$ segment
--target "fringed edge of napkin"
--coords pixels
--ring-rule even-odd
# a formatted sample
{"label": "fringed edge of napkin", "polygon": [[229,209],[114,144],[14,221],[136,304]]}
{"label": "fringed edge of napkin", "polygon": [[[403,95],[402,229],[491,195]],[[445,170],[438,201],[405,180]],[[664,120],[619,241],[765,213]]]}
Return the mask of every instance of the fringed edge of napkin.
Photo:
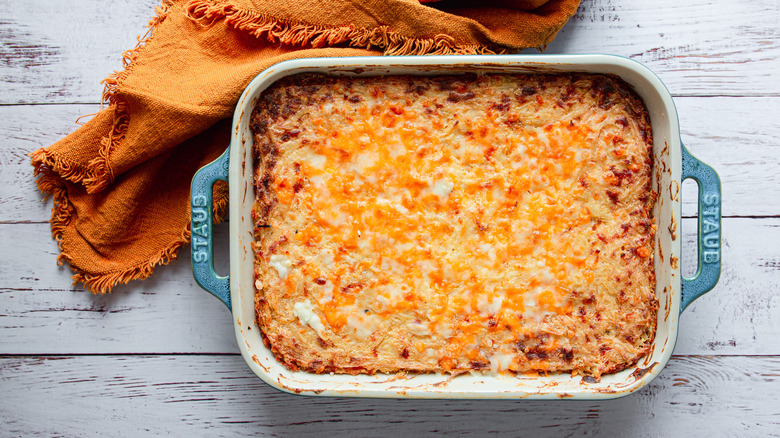
{"label": "fringed edge of napkin", "polygon": [[[179,239],[170,246],[160,251],[148,260],[131,267],[111,273],[91,274],[73,266],[71,254],[62,248],[63,234],[73,216],[74,208],[68,201],[67,190],[61,179],[49,172],[43,172],[37,181],[39,190],[44,194],[44,201],[51,195],[54,204],[51,221],[52,231],[52,236],[56,241],[61,252],[57,258],[57,263],[60,267],[67,261],[75,273],[72,277],[74,286],[79,283],[83,283],[85,288],[96,294],[104,294],[110,292],[111,288],[119,284],[125,284],[132,280],[148,278],[152,273],[155,267],[167,264],[178,259],[178,250],[191,239],[191,228],[189,220]],[[213,208],[215,224],[223,221],[227,214],[228,208],[228,196],[215,196]]]}
{"label": "fringed edge of napkin", "polygon": [[[101,107],[107,103],[109,108],[113,107],[113,115],[112,128],[108,134],[101,138],[98,156],[93,159],[85,166],[74,163],[63,157],[53,156],[45,148],[41,148],[29,154],[32,166],[36,169],[36,174],[55,173],[62,178],[71,182],[83,184],[87,193],[98,193],[114,181],[114,176],[109,161],[109,156],[112,150],[124,139],[129,123],[129,114],[126,108],[126,103],[117,97],[116,91],[121,82],[131,73],[133,61],[138,57],[146,43],[152,39],[154,28],[166,19],[169,7],[173,4],[173,0],[163,0],[160,6],[155,7],[156,13],[147,26],[148,30],[144,35],[137,38],[137,45],[132,49],[125,51],[122,56],[123,69],[111,74],[100,83],[105,86],[101,98]],[[41,184],[39,179],[39,189],[46,194]]]}
{"label": "fringed edge of napkin", "polygon": [[430,38],[406,36],[391,30],[389,26],[368,27],[311,25],[307,23],[281,19],[265,14],[239,8],[228,1],[216,0],[192,0],[184,7],[188,15],[192,20],[207,26],[211,25],[219,20],[224,20],[229,25],[238,30],[244,31],[258,38],[266,37],[268,41],[299,46],[307,45],[316,48],[333,46],[346,43],[349,47],[369,49],[373,47],[381,48],[384,55],[391,56],[418,55],[484,54],[506,53],[506,48],[476,44],[457,44],[452,36],[445,34],[440,34]]}

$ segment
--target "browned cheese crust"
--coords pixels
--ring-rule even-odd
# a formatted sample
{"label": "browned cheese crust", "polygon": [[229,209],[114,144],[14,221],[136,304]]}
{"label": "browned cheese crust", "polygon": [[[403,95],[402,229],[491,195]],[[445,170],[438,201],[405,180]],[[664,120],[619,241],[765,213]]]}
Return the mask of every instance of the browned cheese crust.
{"label": "browned cheese crust", "polygon": [[523,75],[398,76],[355,78],[305,74],[284,78],[264,91],[250,119],[254,135],[256,202],[253,208],[257,323],[276,358],[293,370],[342,373],[441,372],[568,372],[594,376],[629,368],[651,349],[657,318],[653,256],[652,134],[647,110],[639,97],[620,78],[587,74]]}

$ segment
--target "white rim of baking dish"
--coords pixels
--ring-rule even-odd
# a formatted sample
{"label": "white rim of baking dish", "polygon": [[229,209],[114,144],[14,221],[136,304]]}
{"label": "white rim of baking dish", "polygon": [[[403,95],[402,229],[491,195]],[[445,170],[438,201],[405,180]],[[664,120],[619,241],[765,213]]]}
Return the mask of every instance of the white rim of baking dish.
{"label": "white rim of baking dish", "polygon": [[[517,376],[507,373],[471,373],[453,378],[444,374],[370,375],[315,374],[301,371],[291,371],[278,362],[264,345],[254,317],[254,255],[248,243],[253,239],[251,217],[247,212],[254,198],[252,174],[252,137],[248,127],[248,120],[261,92],[281,77],[302,72],[328,72],[332,74],[363,75],[419,73],[430,74],[478,71],[483,72],[583,72],[615,74],[631,85],[648,105],[656,148],[663,147],[657,143],[663,138],[668,156],[668,170],[671,181],[680,183],[681,149],[678,118],[671,95],[658,77],[645,66],[631,59],[610,55],[459,55],[455,56],[312,58],[286,61],[272,66],[259,74],[247,87],[240,99],[235,111],[229,164],[230,186],[230,292],[235,330],[240,351],[250,368],[269,385],[286,392],[309,395],[410,398],[537,399],[605,399],[625,396],[645,386],[659,374],[670,358],[676,342],[680,304],[680,269],[672,263],[667,270],[670,274],[669,290],[656,291],[659,301],[659,324],[653,351],[635,366],[620,372],[602,376],[601,382],[589,382],[565,373],[537,377]],[[679,195],[672,194],[666,202],[672,203],[665,211],[673,224],[681,218]],[[680,238],[666,250],[666,258],[680,258]],[[665,122],[663,136],[656,132],[656,123]],[[658,337],[662,324],[664,328],[664,340]]]}

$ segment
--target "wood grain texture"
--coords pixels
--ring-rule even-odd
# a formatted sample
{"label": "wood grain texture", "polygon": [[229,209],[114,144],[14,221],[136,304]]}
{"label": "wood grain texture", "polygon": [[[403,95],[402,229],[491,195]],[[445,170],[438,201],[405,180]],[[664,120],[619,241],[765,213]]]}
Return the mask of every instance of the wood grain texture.
{"label": "wood grain texture", "polygon": [[[694,156],[715,169],[721,179],[723,194],[723,216],[780,216],[780,172],[780,143],[776,140],[780,129],[780,98],[721,97],[717,98],[680,98],[675,99],[679,117],[682,142]],[[683,216],[696,217],[698,208],[696,191],[685,190],[685,184],[682,194]]]}
{"label": "wood grain texture", "polygon": [[[125,353],[238,353],[229,311],[222,303],[199,287],[193,279],[188,247],[182,252],[178,261],[157,269],[151,278],[119,286],[109,295],[94,295],[70,284],[71,270],[66,266],[56,267],[57,245],[48,235],[48,224],[14,224],[0,226],[0,241],[6,242],[5,250],[16,255],[5,260],[0,271],[0,333],[0,354]],[[229,271],[227,253],[227,224],[215,226],[215,267],[222,276]]]}
{"label": "wood grain texture", "polygon": [[77,120],[84,115],[98,112],[100,105],[44,105],[34,106],[26,105],[0,106],[0,136],[3,140],[0,144],[0,205],[0,222],[46,222],[51,216],[51,202],[43,203],[41,195],[36,186],[28,154],[39,148],[49,146],[78,128]]}
{"label": "wood grain texture", "polygon": [[[678,341],[675,351],[679,354],[779,354],[780,346],[776,339],[780,338],[780,296],[777,292],[780,281],[780,252],[774,249],[780,241],[780,219],[747,219],[728,219],[723,222],[722,258],[723,262],[720,280],[714,289],[690,305],[681,316]],[[696,219],[685,219],[682,224],[683,240],[682,268],[684,275],[691,276],[695,271],[697,245],[695,232],[697,227]]]}
{"label": "wood grain texture", "polygon": [[[776,133],[780,131],[780,97],[760,98],[747,97],[739,98],[722,97],[718,98],[682,97],[676,99],[680,120],[682,139],[691,152],[700,159],[715,168],[722,180],[724,202],[723,211],[724,216],[769,216],[780,215],[780,174],[776,171],[780,166],[780,145],[776,140]],[[53,143],[79,127],[76,123],[80,116],[98,111],[99,105],[0,106],[0,137],[5,140],[0,146],[0,204],[0,223],[24,221],[45,222],[50,218],[50,203],[43,204],[34,183],[27,153]],[[683,192],[683,216],[696,216],[697,203],[695,193],[688,190]]]}
{"label": "wood grain texture", "polygon": [[[8,242],[6,249],[17,256],[7,259],[0,271],[0,339],[0,354],[174,353],[179,352],[215,353],[233,353],[237,351],[229,315],[224,306],[194,283],[191,273],[189,254],[184,251],[176,264],[160,268],[151,279],[119,287],[109,296],[93,296],[89,293],[68,289],[70,272],[67,267],[55,268],[56,246],[53,241],[41,239],[47,232],[47,224],[0,224],[0,241]],[[694,303],[682,316],[676,354],[780,354],[780,345],[775,340],[780,338],[780,310],[777,286],[780,282],[780,248],[765,241],[780,242],[780,219],[727,219],[724,223],[723,274],[715,289]],[[683,221],[683,265],[695,259],[694,218]],[[216,241],[223,245],[217,249],[218,271],[227,272],[227,229],[220,225]]]}
{"label": "wood grain texture", "polygon": [[0,98],[0,104],[98,102],[104,86],[99,83],[110,73],[122,68],[122,53],[136,45],[137,37],[145,32],[144,27],[154,15],[154,8],[160,0],[125,1],[119,0],[82,0],[75,4],[69,1],[41,0],[18,1],[12,0],[0,0],[0,8],[3,12],[0,21]]}
{"label": "wood grain texture", "polygon": [[609,53],[628,57],[645,64],[663,80],[673,95],[731,96],[758,95],[777,95],[780,89],[776,74],[780,52],[780,30],[776,23],[780,22],[780,3],[770,0],[747,3],[722,0],[711,1],[701,0],[682,2],[667,1],[653,2],[606,0],[584,0],[577,13],[548,48],[548,53]]}
{"label": "wood grain texture", "polygon": [[[307,398],[282,394],[258,380],[238,355],[228,310],[193,282],[186,249],[177,263],[157,270],[150,279],[117,288],[110,296],[94,296],[70,285],[70,269],[55,266],[57,250],[48,229],[50,203],[40,203],[26,154],[74,131],[77,117],[97,111],[104,76],[121,67],[121,53],[135,45],[159,0],[123,1],[0,0],[0,185],[0,420],[0,436],[247,436],[423,436],[430,435],[631,436],[780,436],[780,403],[777,398],[780,369],[780,248],[780,154],[777,139],[780,135],[780,1],[765,0],[753,2],[709,1],[583,0],[580,9],[545,52],[550,53],[614,53],[643,62],[662,79],[675,97],[684,142],[696,157],[713,166],[722,178],[724,191],[723,270],[719,285],[682,314],[676,355],[650,387],[624,399],[600,403],[578,402],[417,401]],[[695,256],[694,219],[682,221],[683,270],[690,273]],[[217,270],[227,272],[227,226],[217,227]],[[683,185],[683,215],[695,216],[694,187]]]}
{"label": "wood grain texture", "polygon": [[[660,2],[603,0],[584,0],[578,12],[547,49],[545,53],[609,53],[628,57],[644,63],[659,75],[674,95],[780,95],[780,83],[774,79],[780,50],[780,32],[776,24],[780,21],[780,5],[772,0],[766,0],[747,4],[725,0],[683,2],[664,0]],[[102,88],[99,83],[107,74],[121,67],[121,53],[135,46],[136,36],[145,32],[144,26],[153,15],[157,0],[145,0],[136,2],[81,0],[76,8],[71,3],[48,0],[13,1],[2,0],[0,4],[6,18],[0,21],[0,59],[4,67],[0,76],[0,104],[98,102]],[[534,48],[527,53],[539,53]]]}
{"label": "wood grain texture", "polygon": [[0,435],[124,436],[171,435],[246,436],[260,433],[264,436],[416,436],[436,434],[478,436],[493,434],[508,436],[626,436],[643,437],[676,436],[686,431],[696,431],[690,436],[778,436],[780,426],[775,395],[780,388],[780,358],[776,356],[756,357],[675,357],[649,386],[626,398],[602,402],[570,401],[563,402],[432,400],[382,400],[308,397],[285,394],[269,387],[251,373],[240,356],[197,356],[8,357],[0,359],[0,382],[14,397],[0,397]]}

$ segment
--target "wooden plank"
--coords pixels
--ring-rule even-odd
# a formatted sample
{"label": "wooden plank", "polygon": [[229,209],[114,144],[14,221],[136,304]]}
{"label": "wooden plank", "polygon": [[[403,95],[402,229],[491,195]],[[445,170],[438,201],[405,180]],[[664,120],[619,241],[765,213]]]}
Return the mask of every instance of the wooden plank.
{"label": "wooden plank", "polygon": [[77,129],[79,117],[99,111],[100,106],[96,104],[86,105],[0,106],[0,137],[3,141],[0,145],[0,205],[0,222],[41,222],[48,221],[51,216],[51,202],[41,203],[42,197],[36,186],[28,154],[39,148],[48,146]]}
{"label": "wooden plank", "polygon": [[[681,137],[693,154],[716,169],[722,179],[724,195],[723,215],[752,216],[780,215],[780,174],[776,171],[780,166],[780,148],[776,140],[776,133],[780,132],[780,98],[676,98],[682,128]],[[32,221],[43,222],[50,218],[50,204],[42,204],[32,178],[32,169],[26,154],[38,148],[53,143],[78,127],[75,122],[81,115],[93,113],[99,109],[98,105],[59,105],[23,106],[0,106],[0,138],[6,139],[0,146],[0,222]],[[683,193],[683,214],[690,217],[696,214],[696,195],[686,189]]]}
{"label": "wooden plank", "polygon": [[673,95],[778,95],[780,85],[776,80],[776,72],[780,64],[780,30],[777,25],[780,20],[780,4],[772,0],[765,0],[751,4],[749,8],[737,2],[700,0],[683,2],[668,1],[656,2],[597,0],[583,0],[577,13],[548,48],[547,53],[605,53],[625,56],[645,64],[658,75]]}
{"label": "wooden plank", "polygon": [[780,388],[780,357],[675,357],[649,386],[628,397],[610,401],[548,401],[388,400],[308,397],[285,394],[266,385],[250,372],[240,356],[196,356],[7,357],[0,359],[0,374],[4,395],[0,400],[0,436],[90,436],[105,435],[118,436],[207,434],[211,436],[255,434],[279,436],[387,436],[391,426],[393,436],[415,436],[437,434],[483,436],[487,434],[543,436],[777,436],[780,426],[776,394]]}
{"label": "wooden plank", "polygon": [[[766,0],[747,6],[726,0],[683,2],[668,0],[658,2],[598,0],[584,0],[577,13],[545,53],[609,53],[630,57],[644,63],[659,75],[673,93],[679,95],[780,95],[780,83],[774,79],[780,60],[780,34],[777,25],[780,20],[780,7],[776,1]],[[0,58],[4,60],[0,72],[0,104],[98,102],[102,87],[99,83],[108,73],[121,68],[121,53],[135,46],[135,37],[145,32],[143,27],[152,16],[157,0],[135,2],[83,0],[75,8],[71,3],[46,0],[13,1],[1,0],[0,7],[4,12],[0,25]],[[527,53],[539,53],[534,48]]]}
{"label": "wooden plank", "polygon": [[[43,237],[48,232],[45,224],[0,224],[0,241],[6,242],[5,252],[14,256],[7,258],[0,270],[0,354],[153,353],[232,353],[237,349],[227,309],[195,284],[191,276],[189,255],[184,251],[178,263],[158,269],[152,278],[117,288],[111,295],[95,297],[88,293],[70,290],[69,269],[55,266],[56,245]],[[727,219],[724,223],[723,273],[720,282],[713,291],[698,300],[682,315],[676,352],[680,354],[780,354],[780,323],[777,287],[780,282],[780,248],[765,243],[780,241],[780,219]],[[696,248],[692,233],[695,228],[694,220],[685,220],[683,224],[684,254],[683,267],[694,258]],[[221,247],[217,249],[218,271],[226,272],[227,234],[224,226],[220,225],[216,241]]]}
{"label": "wooden plank", "polygon": [[[15,256],[6,258],[0,270],[0,325],[3,335],[0,339],[0,354],[35,353],[156,353],[161,352],[238,353],[230,312],[221,302],[199,287],[193,279],[188,245],[181,253],[178,261],[156,270],[151,278],[116,287],[110,295],[96,295],[71,285],[71,270],[66,266],[56,266],[57,245],[48,237],[48,226],[44,224],[0,225],[0,240],[5,242],[4,251]],[[222,276],[229,273],[227,224],[216,226],[215,251],[215,267]]]}
{"label": "wooden plank", "polygon": [[[780,144],[776,141],[780,131],[780,99],[776,98],[675,98],[679,116],[682,142],[694,156],[713,167],[721,178],[723,194],[723,214],[727,216],[752,216],[777,215],[780,210],[780,162]],[[697,197],[694,183],[682,185],[683,216],[697,216]]]}
{"label": "wooden plank", "polygon": [[[719,281],[715,288],[689,306],[681,316],[678,340],[675,352],[679,354],[774,354],[780,350],[780,344],[776,341],[780,336],[780,297],[777,292],[780,281],[780,251],[775,243],[780,241],[780,219],[727,219],[723,222],[722,235],[722,269]],[[695,271],[697,244],[695,238],[697,226],[695,219],[687,219],[682,222],[683,240],[682,268],[684,276],[691,276]]]}
{"label": "wooden plank", "polygon": [[136,45],[137,37],[145,32],[144,27],[154,14],[154,7],[160,4],[160,0],[146,0],[129,2],[120,0],[85,0],[78,3],[35,0],[21,2],[12,0],[0,0],[0,8],[3,12],[0,22],[0,96],[0,104],[31,103],[54,103],[99,102],[103,87],[100,83],[109,73],[122,68],[122,53]]}

